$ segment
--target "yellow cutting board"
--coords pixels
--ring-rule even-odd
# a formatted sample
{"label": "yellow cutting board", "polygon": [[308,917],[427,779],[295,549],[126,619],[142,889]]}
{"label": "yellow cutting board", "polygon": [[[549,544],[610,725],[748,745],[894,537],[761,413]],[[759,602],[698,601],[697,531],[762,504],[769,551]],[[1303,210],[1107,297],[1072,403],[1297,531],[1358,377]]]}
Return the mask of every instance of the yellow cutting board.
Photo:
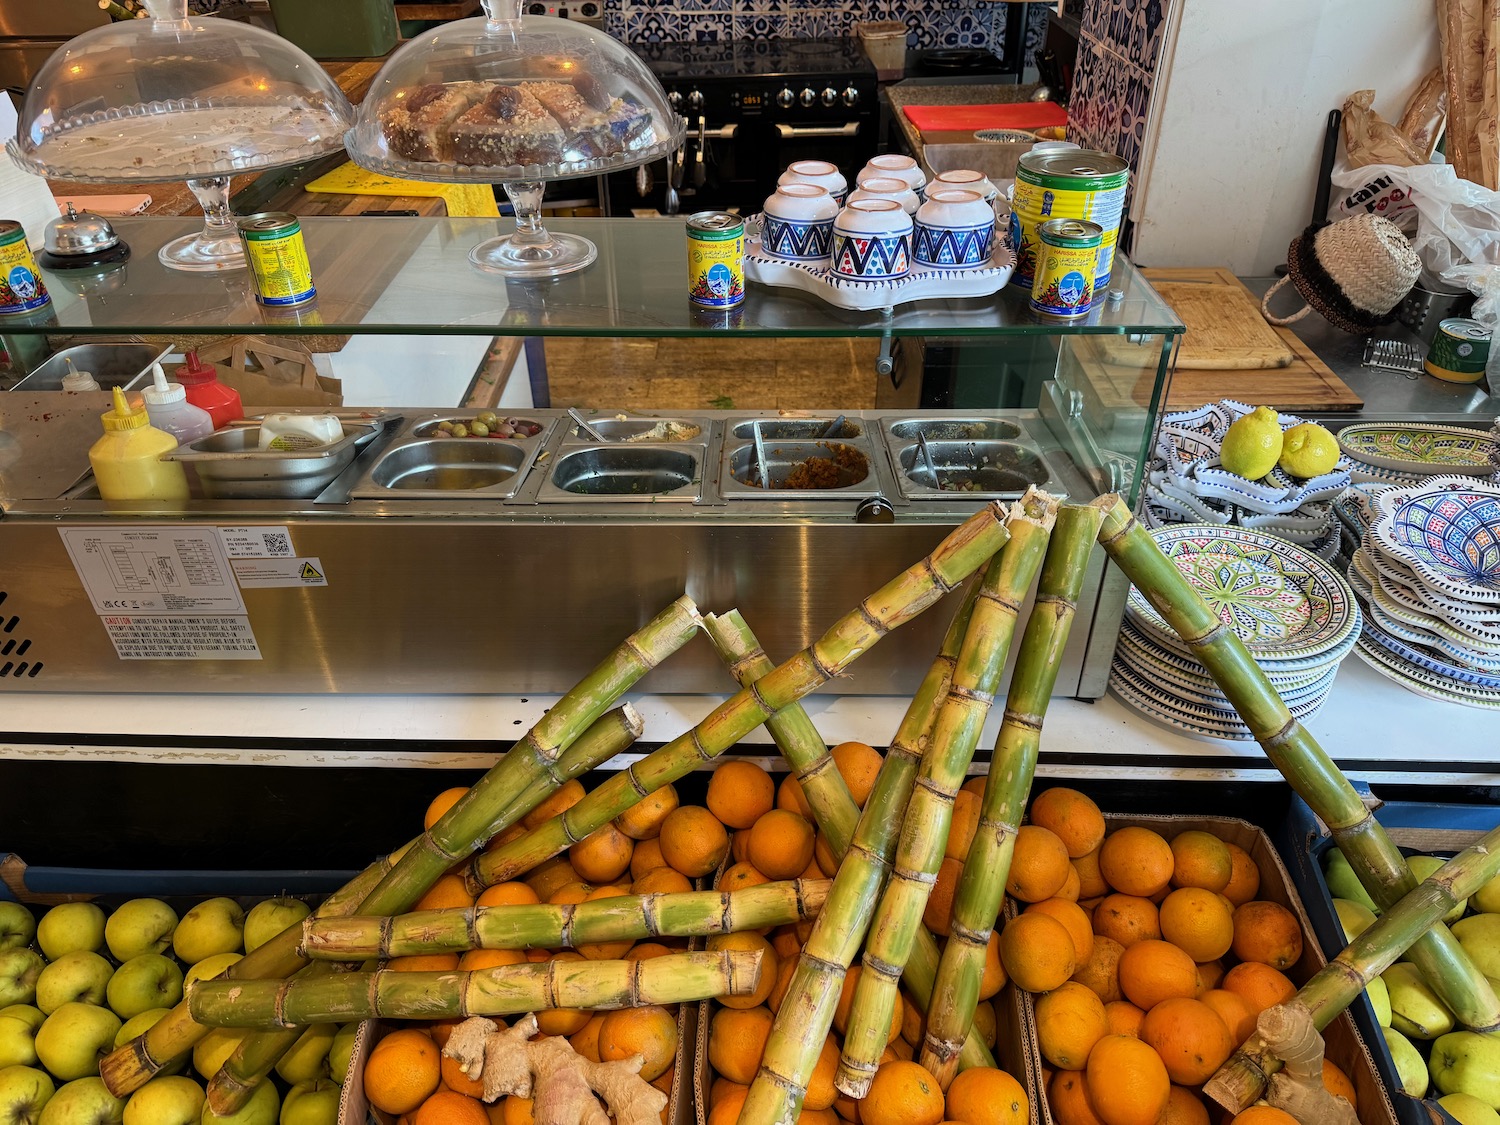
{"label": "yellow cutting board", "polygon": [[357,195],[436,197],[444,198],[449,217],[499,217],[492,186],[483,184],[438,184],[394,178],[367,171],[350,162],[306,184],[304,189],[310,192]]}
{"label": "yellow cutting board", "polygon": [[[1187,328],[1178,351],[1176,366],[1178,370],[1230,370],[1280,368],[1290,365],[1296,356],[1282,335],[1265,320],[1255,299],[1227,269],[1147,269],[1142,272]],[[1117,341],[1113,348],[1130,346]],[[1106,352],[1113,351],[1106,340]]]}

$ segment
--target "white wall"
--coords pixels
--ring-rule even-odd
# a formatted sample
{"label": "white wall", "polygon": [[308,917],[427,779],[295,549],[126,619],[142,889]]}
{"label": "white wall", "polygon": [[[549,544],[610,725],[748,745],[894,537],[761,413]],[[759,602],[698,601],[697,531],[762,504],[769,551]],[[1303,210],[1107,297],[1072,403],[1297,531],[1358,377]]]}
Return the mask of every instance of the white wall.
{"label": "white wall", "polygon": [[1420,78],[1439,61],[1432,0],[1260,0],[1246,5],[1217,0],[1176,0],[1153,93],[1152,126],[1145,140],[1132,216],[1136,222],[1132,259],[1147,266],[1227,265],[1241,275],[1266,275],[1285,260],[1286,245],[1309,223],[1326,118],[1355,89],[1376,89],[1375,109],[1394,122]]}

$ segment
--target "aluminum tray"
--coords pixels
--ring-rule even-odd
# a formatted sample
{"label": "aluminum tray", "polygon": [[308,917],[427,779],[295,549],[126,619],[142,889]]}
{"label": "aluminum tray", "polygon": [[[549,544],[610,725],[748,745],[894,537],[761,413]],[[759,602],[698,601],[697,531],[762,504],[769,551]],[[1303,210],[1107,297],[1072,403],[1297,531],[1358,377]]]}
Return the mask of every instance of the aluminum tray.
{"label": "aluminum tray", "polygon": [[[748,482],[756,456],[754,444],[750,441],[725,445],[719,488],[724,497],[735,499],[795,499],[808,502],[870,497],[881,494],[874,459],[867,446],[855,439],[850,441],[795,441],[766,439],[764,443],[772,487],[764,488]],[[814,458],[832,459],[835,449],[840,447],[853,450],[865,458],[865,474],[859,477],[847,468],[840,468],[840,486],[822,489],[798,489],[785,487],[784,481],[799,463]]]}
{"label": "aluminum tray", "polygon": [[152,344],[128,343],[95,343],[76,345],[61,349],[46,359],[33,371],[19,380],[11,387],[11,391],[61,391],[63,378],[69,371],[67,361],[71,359],[75,370],[92,372],[101,389],[107,391],[116,385],[125,390],[136,389],[149,379],[151,365],[162,360],[173,349]]}
{"label": "aluminum tray", "polygon": [[695,444],[631,444],[625,445],[565,445],[552,461],[551,470],[538,495],[539,503],[620,503],[695,502],[701,498],[704,450]]}
{"label": "aluminum tray", "polygon": [[351,464],[360,451],[381,432],[379,424],[343,423],[344,438],[324,448],[292,451],[259,450],[259,426],[242,426],[226,428],[165,455],[165,459],[179,461],[196,474],[206,497],[240,499],[248,498],[313,499]]}
{"label": "aluminum tray", "polygon": [[1023,428],[1014,421],[992,417],[950,418],[933,416],[885,419],[883,428],[893,448],[903,442],[914,442],[920,433],[929,441],[1015,440],[1023,435]]}
{"label": "aluminum tray", "polygon": [[[1058,492],[1051,472],[1040,452],[1028,446],[1008,441],[985,440],[969,441],[929,441],[927,445],[938,475],[937,482],[922,459],[918,445],[914,442],[893,450],[901,493],[910,499],[939,500],[968,498],[983,499],[1007,499],[1019,497],[1031,484]],[[978,488],[941,488],[940,483],[954,483],[972,480]]]}
{"label": "aluminum tray", "polygon": [[432,438],[403,442],[383,452],[350,491],[351,498],[405,499],[450,498],[469,496],[480,499],[505,499],[513,496],[536,453],[522,441],[466,438]]}
{"label": "aluminum tray", "polygon": [[[705,445],[709,441],[713,420],[705,417],[665,413],[633,414],[622,416],[624,412],[610,413],[601,411],[591,415],[586,414],[585,419],[606,441],[624,444]],[[692,436],[673,439],[659,436],[645,436],[661,423],[673,423],[697,428],[697,433]],[[598,445],[598,441],[582,433],[571,421],[565,424],[563,441],[568,444],[582,443]]]}

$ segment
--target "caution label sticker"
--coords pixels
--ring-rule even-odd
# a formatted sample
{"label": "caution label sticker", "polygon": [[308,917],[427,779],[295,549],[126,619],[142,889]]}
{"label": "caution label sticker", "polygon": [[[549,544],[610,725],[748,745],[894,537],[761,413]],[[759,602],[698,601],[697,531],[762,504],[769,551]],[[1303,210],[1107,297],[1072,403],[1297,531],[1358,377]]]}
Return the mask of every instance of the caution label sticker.
{"label": "caution label sticker", "polygon": [[231,563],[236,580],[242,589],[301,587],[319,587],[328,585],[325,571],[319,557],[292,557],[288,558],[234,558]]}
{"label": "caution label sticker", "polygon": [[100,618],[119,658],[125,660],[258,660],[262,657],[248,618],[243,616],[161,616],[107,615]]}

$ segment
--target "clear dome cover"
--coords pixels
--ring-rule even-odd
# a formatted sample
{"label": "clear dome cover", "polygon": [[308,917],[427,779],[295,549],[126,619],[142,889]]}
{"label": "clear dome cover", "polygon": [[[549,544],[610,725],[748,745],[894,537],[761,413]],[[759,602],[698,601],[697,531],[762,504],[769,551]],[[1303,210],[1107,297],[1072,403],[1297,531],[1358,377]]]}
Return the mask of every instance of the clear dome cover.
{"label": "clear dome cover", "polygon": [[553,17],[519,16],[519,0],[484,0],[486,15],[445,24],[400,48],[384,65],[359,109],[358,121],[345,143],[354,161],[372,171],[426,181],[490,183],[550,180],[627,168],[666,156],[681,144],[686,124],[667,104],[665,92],[646,66],[622,44],[585,25]]}
{"label": "clear dome cover", "polygon": [[113,23],[81,34],[54,51],[27,91],[15,139],[6,145],[13,159],[27,170],[52,178],[82,182],[160,181],[228,175],[292,164],[339,150],[355,115],[346,97],[326,71],[294,44],[260,28],[226,19],[188,17],[186,0],[147,0],[153,18]]}

